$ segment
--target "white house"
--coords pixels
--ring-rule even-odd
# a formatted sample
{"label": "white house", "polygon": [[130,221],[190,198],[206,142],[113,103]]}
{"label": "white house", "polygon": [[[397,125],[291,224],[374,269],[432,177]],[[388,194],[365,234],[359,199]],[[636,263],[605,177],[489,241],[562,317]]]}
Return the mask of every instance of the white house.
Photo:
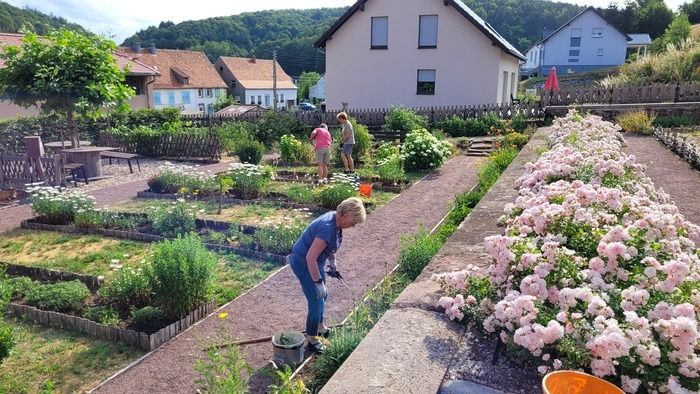
{"label": "white house", "polygon": [[235,100],[243,104],[256,104],[266,108],[273,108],[273,74],[276,75],[277,102],[279,107],[295,106],[297,95],[297,87],[278,63],[274,64],[277,70],[273,70],[273,60],[250,58],[226,57],[220,57],[215,64],[216,69],[225,82]]}
{"label": "white house", "polygon": [[652,44],[652,40],[649,34],[641,34],[627,34],[632,39],[627,44],[627,51],[628,55],[636,53],[637,56],[646,56],[648,47]]}
{"label": "white house", "polygon": [[325,99],[326,86],[325,79],[325,75],[323,75],[316,84],[310,87],[309,92],[309,97],[313,102],[313,100],[324,101]]}
{"label": "white house", "polygon": [[522,54],[470,9],[458,0],[358,0],[314,45],[326,49],[326,102],[328,108],[339,109],[346,102],[352,108],[381,108],[393,105],[425,106],[465,105],[507,102],[516,94],[520,61],[525,59]]}
{"label": "white house", "polygon": [[141,50],[140,44],[133,48],[122,48],[123,51],[134,58],[158,71],[159,75],[151,85],[154,108],[178,108],[184,114],[207,113],[213,113],[212,106],[220,95],[225,94],[227,87],[209,60],[203,52],[182,50],[157,49],[152,44],[148,50]]}
{"label": "white house", "polygon": [[556,65],[557,73],[572,73],[619,66],[625,63],[627,48],[627,42],[632,39],[625,33],[620,31],[611,24],[592,7],[588,7],[557,29],[546,34],[525,52],[526,61],[522,68],[523,75],[547,75],[552,67]]}

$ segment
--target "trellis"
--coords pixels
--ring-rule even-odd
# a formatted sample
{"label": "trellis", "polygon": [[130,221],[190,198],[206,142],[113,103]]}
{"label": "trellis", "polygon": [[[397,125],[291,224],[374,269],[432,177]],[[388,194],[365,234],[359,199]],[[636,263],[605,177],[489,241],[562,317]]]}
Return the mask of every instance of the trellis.
{"label": "trellis", "polygon": [[25,155],[0,155],[0,188],[14,188],[23,189],[25,185],[39,182],[43,182],[49,185],[56,186],[60,186],[65,185],[65,171],[63,167],[64,160],[61,155],[41,157],[38,161],[30,158]]}

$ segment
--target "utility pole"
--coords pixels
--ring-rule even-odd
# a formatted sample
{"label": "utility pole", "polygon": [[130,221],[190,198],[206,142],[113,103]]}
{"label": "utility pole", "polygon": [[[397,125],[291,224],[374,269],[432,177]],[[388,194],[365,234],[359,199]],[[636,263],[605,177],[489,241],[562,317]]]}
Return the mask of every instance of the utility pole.
{"label": "utility pole", "polygon": [[278,103],[277,90],[276,69],[277,60],[276,54],[276,50],[273,50],[273,110],[276,111],[277,109],[277,101]]}

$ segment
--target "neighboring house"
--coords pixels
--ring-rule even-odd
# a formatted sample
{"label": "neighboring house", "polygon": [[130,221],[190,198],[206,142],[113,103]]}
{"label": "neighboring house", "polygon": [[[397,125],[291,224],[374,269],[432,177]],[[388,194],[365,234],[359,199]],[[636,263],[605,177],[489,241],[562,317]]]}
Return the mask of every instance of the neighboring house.
{"label": "neighboring house", "polygon": [[[120,69],[128,68],[128,72],[125,83],[134,89],[135,95],[129,100],[129,104],[133,109],[148,108],[154,108],[150,103],[152,99],[149,95],[148,87],[155,79],[158,74],[156,70],[121,53],[116,53],[112,55]],[[0,100],[0,118],[7,118],[17,116],[30,116],[37,115],[41,110],[37,107],[24,108],[4,100]],[[10,33],[0,33],[0,50],[6,46],[21,46],[23,35]],[[4,61],[0,58],[0,67],[4,66]]]}
{"label": "neighboring house", "polygon": [[313,45],[326,49],[326,106],[330,109],[340,109],[346,102],[350,108],[384,108],[392,105],[421,106],[437,106],[506,103],[516,94],[520,61],[525,59],[521,53],[469,8],[457,0],[359,0]]}
{"label": "neighboring house", "polygon": [[[256,104],[266,108],[273,108],[273,60],[250,58],[228,57],[220,57],[215,64],[216,69],[227,85],[231,94],[235,100],[243,104]],[[291,107],[296,103],[297,87],[277,62],[276,70],[277,107]]]}
{"label": "neighboring house", "polygon": [[627,53],[628,55],[636,53],[638,57],[647,55],[647,48],[652,44],[652,40],[649,34],[628,34],[631,39],[627,44]]}
{"label": "neighboring house", "polygon": [[245,104],[234,104],[220,110],[215,113],[215,115],[234,116],[239,116],[251,112],[262,112],[266,111],[266,109],[257,105]]}
{"label": "neighboring house", "polygon": [[121,48],[124,53],[139,62],[147,65],[158,71],[160,75],[156,77],[155,82],[150,85],[152,90],[154,108],[178,108],[183,114],[213,113],[212,106],[220,95],[226,94],[226,85],[203,52],[195,51],[164,49],[157,49],[153,44],[147,49],[142,49],[138,44],[133,48]]}
{"label": "neighboring house", "polygon": [[325,75],[323,75],[316,84],[310,87],[309,92],[309,97],[312,101],[316,100],[317,101],[324,101],[325,99],[326,85],[325,80],[326,82]]}
{"label": "neighboring house", "polygon": [[557,29],[549,33],[543,34],[543,38],[537,41],[525,53],[526,61],[522,68],[522,74],[528,76],[538,75],[543,76],[549,74],[551,68],[555,66],[559,74],[580,72],[620,66],[625,63],[628,42],[632,39],[625,33],[620,31],[611,24],[592,7],[588,7]]}

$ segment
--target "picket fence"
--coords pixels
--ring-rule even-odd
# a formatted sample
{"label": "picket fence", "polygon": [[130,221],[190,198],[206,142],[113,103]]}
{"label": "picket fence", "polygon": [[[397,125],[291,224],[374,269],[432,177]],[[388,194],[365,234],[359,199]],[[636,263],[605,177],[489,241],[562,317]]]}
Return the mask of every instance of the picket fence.
{"label": "picket fence", "polygon": [[613,87],[608,88],[602,87],[593,87],[566,89],[555,92],[543,91],[540,96],[541,107],[580,104],[627,104],[695,102],[700,101],[700,84],[652,84],[654,85]]}

